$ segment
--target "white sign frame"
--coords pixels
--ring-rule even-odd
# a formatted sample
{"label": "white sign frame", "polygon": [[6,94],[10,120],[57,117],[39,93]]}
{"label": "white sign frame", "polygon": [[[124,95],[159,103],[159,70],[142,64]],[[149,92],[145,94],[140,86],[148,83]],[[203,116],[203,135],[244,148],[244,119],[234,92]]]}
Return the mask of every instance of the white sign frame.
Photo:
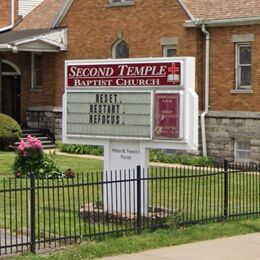
{"label": "white sign frame", "polygon": [[[169,149],[189,151],[197,151],[198,147],[198,97],[195,91],[195,58],[191,57],[176,57],[172,58],[158,58],[136,59],[104,60],[81,60],[65,61],[65,93],[63,96],[63,143],[87,145],[99,145],[104,147],[104,172],[116,172],[114,171],[133,169],[138,165],[145,169],[149,168],[149,149]],[[147,92],[151,93],[151,112],[150,121],[151,125],[150,138],[143,138],[104,136],[70,135],[67,135],[67,92],[82,92],[86,93],[97,92],[102,92],[107,93],[112,91],[120,93],[133,92],[137,94]],[[177,86],[149,87],[97,87],[67,87],[67,66],[71,64],[83,65],[86,64],[117,64],[128,63],[137,64],[146,63],[171,62],[180,62],[181,66],[181,84]],[[179,138],[173,139],[154,139],[154,101],[155,93],[180,94],[180,121]],[[116,147],[120,149],[128,146],[139,151],[138,157],[134,156],[132,160],[126,161],[118,157],[116,163],[114,160],[115,156],[111,155],[113,148]],[[144,195],[145,199],[142,203],[142,214],[146,215],[148,211],[148,198]],[[104,200],[104,209],[111,212],[111,205]],[[126,205],[123,205],[121,209],[124,212],[128,210]],[[144,171],[141,176],[146,178],[148,172]],[[136,198],[132,197],[129,199],[133,205]],[[144,183],[144,192],[147,196],[147,187]],[[111,200],[116,197],[109,195]]]}

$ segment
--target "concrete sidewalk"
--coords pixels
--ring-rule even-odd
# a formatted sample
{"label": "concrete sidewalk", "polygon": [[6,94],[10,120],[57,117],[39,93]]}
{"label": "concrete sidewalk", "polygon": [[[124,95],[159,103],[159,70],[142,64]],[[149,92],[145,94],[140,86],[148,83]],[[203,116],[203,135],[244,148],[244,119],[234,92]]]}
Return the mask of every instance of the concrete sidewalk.
{"label": "concrete sidewalk", "polygon": [[[44,152],[48,154],[50,152],[54,152],[55,154],[69,157],[73,157],[89,159],[100,160],[104,160],[104,157],[102,156],[91,155],[85,154],[73,154],[61,152],[60,153],[59,149],[53,149],[49,150],[44,150]],[[195,167],[193,166],[177,164],[164,163],[154,162],[149,162],[149,165],[155,167],[170,167],[187,168],[191,167],[189,168]]]}
{"label": "concrete sidewalk", "polygon": [[239,236],[219,239],[182,245],[165,248],[157,249],[135,254],[127,255],[122,255],[114,257],[102,258],[104,260],[165,260],[169,259],[174,260],[260,260],[260,233],[254,233],[252,234]]}

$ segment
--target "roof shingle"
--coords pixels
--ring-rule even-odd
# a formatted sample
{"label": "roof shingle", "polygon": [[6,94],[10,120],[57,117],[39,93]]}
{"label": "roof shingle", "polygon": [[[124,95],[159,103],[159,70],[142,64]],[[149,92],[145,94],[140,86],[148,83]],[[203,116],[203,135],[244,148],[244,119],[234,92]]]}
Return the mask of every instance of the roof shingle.
{"label": "roof shingle", "polygon": [[55,19],[59,13],[65,1],[66,0],[45,0],[37,7],[30,13],[25,17],[23,21],[14,28],[14,30],[26,30],[35,29],[50,28]]}
{"label": "roof shingle", "polygon": [[253,17],[260,16],[260,0],[182,0],[195,18],[202,18],[207,20],[224,19],[238,18]]}

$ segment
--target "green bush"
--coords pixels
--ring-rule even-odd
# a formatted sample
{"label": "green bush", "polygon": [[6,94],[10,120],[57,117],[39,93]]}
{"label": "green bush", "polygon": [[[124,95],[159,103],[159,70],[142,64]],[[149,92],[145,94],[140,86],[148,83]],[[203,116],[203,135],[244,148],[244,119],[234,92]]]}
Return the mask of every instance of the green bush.
{"label": "green bush", "polygon": [[[178,164],[188,165],[201,166],[206,166],[211,165],[213,164],[213,160],[209,157],[195,156],[190,154],[180,153],[173,153],[171,154],[163,152],[160,150],[152,150],[150,153],[150,161],[155,162],[167,163]],[[84,154],[99,155],[103,155],[103,147],[100,146],[84,145],[59,144],[58,147],[62,153],[63,152],[73,154]]]}
{"label": "green bush", "polygon": [[10,145],[11,145],[18,140],[21,133],[21,129],[18,123],[12,118],[6,115],[0,113],[0,150],[4,150],[5,149]]}
{"label": "green bush", "polygon": [[99,155],[103,155],[103,147],[99,146],[87,145],[80,145],[72,144],[74,145],[68,144],[59,144],[58,147],[61,152],[63,152],[73,154],[82,154]]}
{"label": "green bush", "polygon": [[209,157],[195,156],[190,154],[180,153],[173,153],[171,154],[156,150],[154,150],[150,152],[150,161],[157,162],[166,163],[179,164],[186,165],[203,166],[213,165],[213,160]]}
{"label": "green bush", "polygon": [[47,155],[42,152],[42,151],[34,149],[31,152],[31,155],[29,151],[27,156],[21,156],[21,154],[17,153],[13,167],[13,171],[16,177],[29,177],[31,172],[37,178],[49,179],[64,178],[65,174],[55,165],[55,162],[52,154]]}
{"label": "green bush", "polygon": [[28,177],[32,174],[37,178],[43,178],[47,179],[52,178],[62,178],[66,176],[56,167],[54,159],[52,154],[46,155],[43,151],[43,147],[41,141],[35,137],[28,135],[26,139],[22,139],[17,147],[16,153],[16,157],[13,166],[13,171],[16,177]]}

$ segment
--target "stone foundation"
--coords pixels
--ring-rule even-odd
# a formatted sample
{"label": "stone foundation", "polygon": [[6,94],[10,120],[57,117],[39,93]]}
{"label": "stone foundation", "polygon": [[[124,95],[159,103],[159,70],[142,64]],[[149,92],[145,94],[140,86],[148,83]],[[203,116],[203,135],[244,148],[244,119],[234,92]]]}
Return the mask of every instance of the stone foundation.
{"label": "stone foundation", "polygon": [[[250,162],[260,162],[260,113],[246,112],[228,112],[210,111],[206,118],[206,134],[208,155],[212,157],[216,161],[221,162],[225,159],[231,160],[235,160],[235,140],[244,141],[250,141],[251,147],[251,157]],[[31,108],[27,110],[27,126],[31,128],[49,129],[56,139],[60,140],[62,136],[62,108],[44,107],[46,108]],[[199,137],[201,137],[201,131],[199,131]],[[200,150],[202,149],[200,144]]]}
{"label": "stone foundation", "polygon": [[30,128],[48,129],[55,137],[56,140],[60,140],[62,137],[62,112],[61,108],[45,107],[41,108],[36,107],[38,108],[31,108],[27,109],[26,114],[26,118],[27,126]]}
{"label": "stone foundation", "polygon": [[235,159],[235,141],[249,141],[251,145],[251,159],[248,161],[255,162],[260,162],[260,113],[248,112],[227,112],[211,111],[206,118],[206,132],[208,155],[212,157],[217,161],[223,161],[224,159],[233,160]]}

